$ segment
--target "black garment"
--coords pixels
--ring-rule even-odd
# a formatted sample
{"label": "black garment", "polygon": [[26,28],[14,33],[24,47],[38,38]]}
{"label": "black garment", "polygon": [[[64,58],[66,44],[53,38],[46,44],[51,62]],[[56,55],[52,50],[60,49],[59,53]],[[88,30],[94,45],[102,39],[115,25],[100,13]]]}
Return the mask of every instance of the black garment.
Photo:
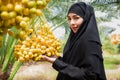
{"label": "black garment", "polygon": [[68,40],[65,46],[63,53],[63,57],[59,57],[53,64],[53,68],[55,68],[59,73],[57,77],[57,80],[106,80],[106,78],[103,63],[102,51],[101,47],[101,43],[99,37],[99,35],[96,22],[93,8],[89,5],[88,5],[83,2],[79,2],[72,5],[69,10],[68,13],[72,12],[80,16],[84,19],[84,23],[82,24],[77,32],[78,33],[73,33],[72,29],[71,32],[69,36]]}

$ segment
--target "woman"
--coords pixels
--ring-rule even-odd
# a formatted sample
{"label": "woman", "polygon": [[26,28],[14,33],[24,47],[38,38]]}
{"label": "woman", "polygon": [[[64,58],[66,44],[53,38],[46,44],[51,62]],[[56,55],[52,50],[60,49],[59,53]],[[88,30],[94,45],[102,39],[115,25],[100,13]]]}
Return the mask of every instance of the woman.
{"label": "woman", "polygon": [[59,73],[57,77],[57,80],[106,80],[106,78],[103,64],[103,60],[102,53],[101,44],[98,31],[96,22],[93,8],[89,5],[88,5],[83,2],[79,2],[74,4],[70,7],[70,8],[67,15],[68,19],[68,23],[70,27],[71,31],[68,39],[63,52],[63,57],[56,58],[46,57],[48,56],[43,56],[43,59],[52,63],[53,63],[53,68],[57,70]]}

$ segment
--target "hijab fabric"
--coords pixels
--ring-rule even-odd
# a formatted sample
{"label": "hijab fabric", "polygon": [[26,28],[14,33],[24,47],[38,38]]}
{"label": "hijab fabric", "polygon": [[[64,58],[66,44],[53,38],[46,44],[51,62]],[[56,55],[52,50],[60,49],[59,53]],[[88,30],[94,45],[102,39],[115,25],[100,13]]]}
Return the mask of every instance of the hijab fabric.
{"label": "hijab fabric", "polygon": [[100,46],[101,44],[101,42],[99,37],[98,28],[96,22],[94,11],[92,7],[88,5],[85,5],[87,4],[83,2],[80,2],[76,3],[72,5],[71,6],[69,10],[68,11],[68,15],[70,13],[74,13],[82,17],[84,21],[83,24],[82,24],[77,32],[78,33],[75,33],[71,30],[67,43],[64,49],[64,53],[65,52],[70,49],[71,49],[71,48],[76,41],[81,38],[81,39],[85,38],[85,39],[97,42]]}
{"label": "hijab fabric", "polygon": [[[75,33],[71,30],[70,34],[64,49],[63,54],[63,60],[64,62],[72,64],[76,66],[82,66],[82,63],[83,64],[87,64],[91,65],[95,68],[93,70],[94,72],[94,73],[98,74],[98,75],[100,78],[100,80],[106,80],[105,77],[106,79],[104,72],[104,68],[102,64],[103,64],[102,61],[103,61],[101,46],[102,46],[101,43],[99,36],[98,29],[96,22],[94,11],[94,10],[91,6],[86,4],[87,3],[82,2],[78,2],[78,3],[73,4],[68,11],[68,15],[70,13],[74,13],[82,17],[84,21],[82,25],[80,27],[76,33]],[[93,54],[98,57],[101,61],[101,62],[98,62],[98,65],[94,64],[94,62],[92,62],[89,64],[88,57],[89,59],[89,54]],[[77,64],[78,62],[81,63],[81,64]],[[94,43],[98,45],[97,46],[95,45],[94,44]],[[78,57],[75,57],[76,56]]]}
{"label": "hijab fabric", "polygon": [[96,22],[94,11],[92,7],[88,5],[87,5],[83,2],[80,2],[73,4],[70,8],[68,12],[68,15],[70,13],[74,13],[82,17],[84,20],[83,24],[82,24],[76,34],[71,30],[69,38],[67,43],[70,44],[74,44],[74,42],[78,39],[82,37],[87,37],[88,41],[89,40],[95,41],[101,45],[100,38],[99,37],[98,28]]}

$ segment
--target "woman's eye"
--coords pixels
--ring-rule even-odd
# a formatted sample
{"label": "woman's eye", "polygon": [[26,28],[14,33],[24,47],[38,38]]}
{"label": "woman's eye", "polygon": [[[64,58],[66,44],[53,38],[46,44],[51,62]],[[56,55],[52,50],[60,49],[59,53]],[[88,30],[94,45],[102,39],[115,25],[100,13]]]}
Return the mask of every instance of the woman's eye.
{"label": "woman's eye", "polygon": [[80,18],[78,17],[74,17],[75,20]]}
{"label": "woman's eye", "polygon": [[71,20],[71,18],[68,18],[68,20]]}

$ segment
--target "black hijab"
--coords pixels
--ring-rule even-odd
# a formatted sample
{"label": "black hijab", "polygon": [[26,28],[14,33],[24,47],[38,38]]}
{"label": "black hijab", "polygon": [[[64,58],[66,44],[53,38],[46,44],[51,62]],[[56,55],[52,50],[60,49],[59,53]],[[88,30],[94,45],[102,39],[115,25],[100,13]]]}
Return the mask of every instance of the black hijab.
{"label": "black hijab", "polygon": [[73,4],[68,11],[68,15],[70,13],[74,13],[82,17],[84,21],[83,23],[78,30],[77,33],[75,33],[71,30],[69,37],[66,44],[63,52],[66,53],[66,51],[69,51],[73,46],[76,41],[79,42],[83,41],[81,40],[88,41],[94,41],[101,46],[101,42],[99,37],[98,28],[96,22],[94,11],[92,7],[92,6],[85,4],[87,3],[82,2],[78,2],[78,3]]}
{"label": "black hijab", "polygon": [[67,44],[69,45],[69,48],[71,43],[71,46],[74,44],[74,42],[82,37],[87,37],[88,40],[92,40],[95,41],[101,45],[101,44],[100,40],[97,26],[94,12],[93,8],[91,6],[87,5],[83,2],[78,2],[80,3],[76,3],[71,6],[68,12],[69,13],[74,13],[82,17],[84,20],[83,24],[82,24],[77,32],[78,33],[75,33],[71,30],[68,41],[67,40]]}
{"label": "black hijab", "polygon": [[[94,10],[91,6],[86,4],[83,2],[80,2],[73,4],[68,11],[68,15],[70,13],[74,13],[82,17],[84,21],[82,25],[80,27],[76,33],[75,33],[71,30],[70,34],[64,49],[63,54],[63,61],[67,63],[69,63],[73,65],[81,67],[82,66],[86,66],[84,65],[88,66],[91,65],[93,70],[92,71],[96,73],[100,78],[100,80],[105,80],[105,75],[104,71],[103,62],[102,62],[103,60],[101,46],[101,42],[99,36],[98,30],[95,17]],[[88,61],[92,58],[90,58],[91,55],[89,54],[93,54],[99,58],[98,62],[90,62]],[[100,63],[99,61],[100,59]]]}

